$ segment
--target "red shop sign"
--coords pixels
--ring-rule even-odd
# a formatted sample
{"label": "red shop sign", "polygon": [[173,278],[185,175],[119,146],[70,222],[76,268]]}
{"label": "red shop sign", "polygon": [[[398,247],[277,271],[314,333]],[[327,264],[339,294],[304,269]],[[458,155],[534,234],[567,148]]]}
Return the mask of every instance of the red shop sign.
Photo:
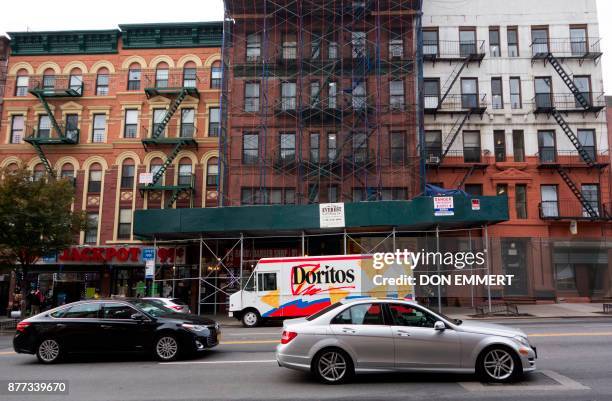
{"label": "red shop sign", "polygon": [[69,248],[63,251],[59,256],[59,262],[95,262],[100,263],[117,261],[118,262],[128,262],[140,263],[140,257],[141,249],[137,247],[120,247],[116,248],[112,247],[84,247],[80,248]]}

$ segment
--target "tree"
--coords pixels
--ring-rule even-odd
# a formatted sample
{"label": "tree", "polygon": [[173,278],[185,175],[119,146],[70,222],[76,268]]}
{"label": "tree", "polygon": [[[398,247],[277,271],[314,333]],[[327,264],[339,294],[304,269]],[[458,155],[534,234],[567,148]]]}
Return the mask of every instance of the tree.
{"label": "tree", "polygon": [[[18,169],[12,171],[4,170],[0,172],[0,257],[5,265],[21,267],[24,277],[32,266],[42,257],[62,250],[73,244],[78,233],[86,228],[86,220],[84,214],[80,212],[73,212],[71,208],[74,198],[74,188],[70,180],[45,176],[37,178],[29,171],[25,169]],[[24,283],[20,283],[24,295],[26,290]]]}

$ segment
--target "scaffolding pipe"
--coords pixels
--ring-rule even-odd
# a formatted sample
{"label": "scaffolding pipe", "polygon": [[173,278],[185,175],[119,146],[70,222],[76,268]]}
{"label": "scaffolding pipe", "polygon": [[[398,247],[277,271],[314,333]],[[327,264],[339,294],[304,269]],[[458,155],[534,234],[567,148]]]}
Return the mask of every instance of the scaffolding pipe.
{"label": "scaffolding pipe", "polygon": [[[487,275],[490,275],[490,259],[488,241],[489,243],[488,234],[488,226],[486,223],[484,226],[484,232],[485,240],[484,249],[486,256],[486,267]],[[491,290],[490,285],[490,280],[487,280],[487,288],[488,308],[490,314],[492,311]]]}
{"label": "scaffolding pipe", "polygon": [[[441,291],[441,284],[439,279],[438,281],[437,290],[438,312],[442,313]],[[440,241],[439,232],[439,227],[437,224],[435,234],[436,232],[436,253],[438,254],[440,251],[440,246],[439,239]],[[440,262],[439,258],[436,258],[436,263],[437,275],[439,276],[441,271]]]}
{"label": "scaffolding pipe", "polygon": [[240,267],[239,272],[240,276],[239,281],[239,289],[242,290],[243,288],[243,282],[242,284],[243,278],[243,264],[244,260],[243,256],[244,246],[244,242],[243,244],[244,236],[242,232],[240,235]]}
{"label": "scaffolding pipe", "polygon": [[203,252],[202,235],[200,235],[199,248],[199,267],[198,294],[198,315],[202,314],[201,313],[201,301],[202,271],[202,254]]}

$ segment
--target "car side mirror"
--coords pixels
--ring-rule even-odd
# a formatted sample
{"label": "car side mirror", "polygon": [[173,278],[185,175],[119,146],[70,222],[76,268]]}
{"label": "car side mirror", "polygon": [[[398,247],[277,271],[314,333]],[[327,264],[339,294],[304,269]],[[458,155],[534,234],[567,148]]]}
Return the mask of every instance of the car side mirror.
{"label": "car side mirror", "polygon": [[135,313],[131,315],[131,318],[132,320],[141,321],[147,320],[146,316],[141,313]]}
{"label": "car side mirror", "polygon": [[444,322],[440,321],[436,321],[434,324],[434,329],[438,331],[444,331],[446,328],[446,326]]}

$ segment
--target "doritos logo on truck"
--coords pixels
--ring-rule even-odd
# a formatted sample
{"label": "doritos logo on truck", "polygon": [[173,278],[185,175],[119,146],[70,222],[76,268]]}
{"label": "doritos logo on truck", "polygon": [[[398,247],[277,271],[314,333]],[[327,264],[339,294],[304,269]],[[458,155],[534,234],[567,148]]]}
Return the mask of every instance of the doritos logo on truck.
{"label": "doritos logo on truck", "polygon": [[291,291],[293,295],[311,295],[343,289],[355,289],[355,270],[350,268],[345,270],[341,269],[337,269],[329,265],[313,264],[300,264],[292,267],[291,282]]}

